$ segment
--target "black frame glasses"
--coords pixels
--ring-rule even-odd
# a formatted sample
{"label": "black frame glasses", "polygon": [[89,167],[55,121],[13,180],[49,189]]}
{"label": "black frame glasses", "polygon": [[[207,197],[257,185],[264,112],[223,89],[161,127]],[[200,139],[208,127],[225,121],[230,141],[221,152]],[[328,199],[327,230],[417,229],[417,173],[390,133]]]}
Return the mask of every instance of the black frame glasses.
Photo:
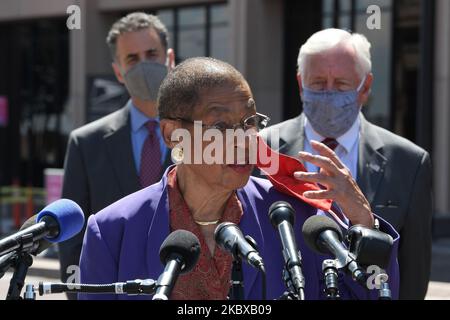
{"label": "black frame glasses", "polygon": [[[268,123],[269,123],[270,119],[269,117],[265,115],[260,113],[255,114],[250,116],[242,120],[240,123],[232,125],[220,125],[218,124],[214,125],[210,125],[202,124],[202,127],[206,129],[216,129],[224,133],[227,129],[236,130],[240,128],[245,131],[249,129],[255,129],[259,131],[267,127]],[[194,123],[202,120],[194,120],[183,118],[175,117],[177,118],[165,117],[169,120],[180,121],[185,122],[191,124],[196,124]]]}

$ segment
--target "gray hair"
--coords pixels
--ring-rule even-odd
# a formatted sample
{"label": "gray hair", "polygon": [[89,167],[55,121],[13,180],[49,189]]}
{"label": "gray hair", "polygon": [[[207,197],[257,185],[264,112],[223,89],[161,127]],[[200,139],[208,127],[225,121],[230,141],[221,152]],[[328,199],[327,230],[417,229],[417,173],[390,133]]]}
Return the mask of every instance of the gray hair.
{"label": "gray hair", "polygon": [[356,69],[362,80],[372,70],[371,53],[370,54],[371,44],[363,34],[352,34],[345,30],[329,28],[318,32],[312,35],[300,49],[298,60],[298,71],[302,78],[304,78],[306,59],[309,56],[325,52],[338,46],[338,45],[350,43],[356,51],[357,61]]}
{"label": "gray hair", "polygon": [[160,119],[169,118],[185,118],[190,119],[196,105],[200,102],[201,96],[201,90],[206,89],[215,88],[228,85],[243,86],[248,86],[247,82],[240,72],[228,63],[212,58],[200,57],[188,59],[176,66],[165,78],[159,90],[158,99],[158,110]]}
{"label": "gray hair", "polygon": [[129,32],[134,32],[149,28],[153,28],[158,34],[160,38],[162,44],[165,49],[167,49],[169,40],[167,28],[160,20],[157,16],[140,12],[131,13],[115,22],[112,26],[108,34],[106,41],[110,49],[111,54],[113,59],[116,60],[117,41],[118,37],[123,34]]}

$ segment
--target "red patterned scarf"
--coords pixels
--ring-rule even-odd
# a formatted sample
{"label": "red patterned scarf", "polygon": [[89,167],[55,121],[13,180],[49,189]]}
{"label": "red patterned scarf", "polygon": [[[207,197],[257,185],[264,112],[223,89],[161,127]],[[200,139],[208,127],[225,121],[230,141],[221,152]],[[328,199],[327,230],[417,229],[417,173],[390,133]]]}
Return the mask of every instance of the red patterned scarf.
{"label": "red patterned scarf", "polygon": [[[194,270],[187,274],[179,276],[170,298],[176,300],[222,300],[226,299],[229,292],[230,286],[232,263],[232,256],[216,246],[213,257],[211,254],[199,226],[195,223],[191,213],[178,187],[175,166],[168,174],[168,189],[171,231],[182,229],[192,232],[198,237],[201,247],[201,252],[199,260]],[[223,216],[219,223],[225,221],[239,224],[243,211],[242,206],[235,193],[230,197],[226,205]]]}

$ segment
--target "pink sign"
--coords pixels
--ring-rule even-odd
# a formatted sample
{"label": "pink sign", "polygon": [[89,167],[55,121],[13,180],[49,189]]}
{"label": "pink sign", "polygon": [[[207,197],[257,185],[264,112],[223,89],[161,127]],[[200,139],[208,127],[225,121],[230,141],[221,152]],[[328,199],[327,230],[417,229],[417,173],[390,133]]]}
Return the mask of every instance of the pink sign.
{"label": "pink sign", "polygon": [[47,196],[46,198],[47,204],[49,204],[57,200],[61,199],[63,182],[63,169],[53,169],[49,168],[44,170],[45,183],[45,187]]}
{"label": "pink sign", "polygon": [[0,127],[6,127],[8,124],[9,115],[8,114],[8,99],[4,96],[0,96]]}

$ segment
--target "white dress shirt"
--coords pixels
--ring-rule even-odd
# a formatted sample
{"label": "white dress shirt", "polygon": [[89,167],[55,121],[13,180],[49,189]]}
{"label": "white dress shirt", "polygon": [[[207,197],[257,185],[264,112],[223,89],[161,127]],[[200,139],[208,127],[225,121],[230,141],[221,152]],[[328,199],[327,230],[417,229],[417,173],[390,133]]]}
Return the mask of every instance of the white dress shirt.
{"label": "white dress shirt", "polygon": [[[350,171],[355,181],[357,178],[357,169],[359,149],[360,129],[360,119],[359,116],[350,129],[344,134],[336,139],[339,144],[335,150],[335,152],[343,163]],[[305,132],[304,151],[314,154],[318,153],[312,149],[310,142],[312,140],[322,142],[325,138],[315,131],[305,116]],[[309,172],[317,172],[318,168],[313,164],[307,162],[306,167]]]}

